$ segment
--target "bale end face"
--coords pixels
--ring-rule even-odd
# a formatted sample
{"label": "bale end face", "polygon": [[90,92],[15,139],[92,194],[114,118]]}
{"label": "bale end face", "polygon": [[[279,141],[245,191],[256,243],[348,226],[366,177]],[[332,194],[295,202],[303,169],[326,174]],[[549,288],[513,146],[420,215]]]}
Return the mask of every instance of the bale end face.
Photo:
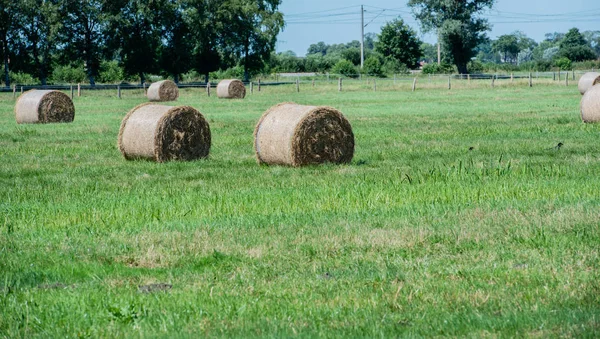
{"label": "bale end face", "polygon": [[22,94],[18,99],[15,108],[15,116],[17,123],[69,123],[74,121],[75,109],[73,102],[69,96],[59,91],[51,90],[32,90]]}
{"label": "bale end face", "polygon": [[583,95],[596,84],[600,84],[600,73],[596,72],[588,72],[583,75],[580,79],[578,84],[578,88],[581,94]]}
{"label": "bale end face", "polygon": [[123,119],[119,135],[118,146],[125,158],[129,160],[141,158],[159,162],[174,161],[189,161],[208,157],[211,145],[211,134],[209,125],[201,113],[189,106],[172,107],[147,103],[136,107]]}
{"label": "bale end face", "polygon": [[255,152],[259,163],[286,165],[297,167],[327,163],[341,164],[350,162],[353,158],[355,146],[354,136],[351,125],[341,112],[331,107],[304,106],[288,103],[284,103],[273,107],[265,113],[255,128]]}

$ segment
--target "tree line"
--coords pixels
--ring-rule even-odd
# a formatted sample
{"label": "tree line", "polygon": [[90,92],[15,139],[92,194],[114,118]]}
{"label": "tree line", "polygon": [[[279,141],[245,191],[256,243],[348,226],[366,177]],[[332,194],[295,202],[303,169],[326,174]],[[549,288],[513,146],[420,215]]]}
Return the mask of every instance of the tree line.
{"label": "tree line", "polygon": [[44,86],[53,72],[60,72],[65,66],[82,67],[91,85],[95,84],[101,68],[128,76],[138,77],[141,82],[145,82],[145,74],[160,74],[172,76],[177,83],[181,75],[192,70],[204,75],[207,82],[210,72],[234,66],[242,67],[245,79],[261,68],[274,49],[277,36],[284,26],[283,14],[278,10],[282,0],[0,0],[0,55],[4,63],[4,83],[10,87],[10,74],[21,72],[35,75]]}

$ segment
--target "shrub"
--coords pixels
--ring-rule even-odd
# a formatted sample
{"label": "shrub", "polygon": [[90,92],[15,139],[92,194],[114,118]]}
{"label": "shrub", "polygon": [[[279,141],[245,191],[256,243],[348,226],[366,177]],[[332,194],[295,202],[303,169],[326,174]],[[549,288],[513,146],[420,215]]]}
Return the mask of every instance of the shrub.
{"label": "shrub", "polygon": [[469,73],[483,73],[484,71],[484,64],[476,60],[472,60],[468,65],[468,69]]}
{"label": "shrub", "polygon": [[355,66],[350,61],[343,59],[342,59],[333,67],[332,72],[335,74],[339,74],[352,78],[357,78],[358,76],[358,72]]}
{"label": "shrub", "polygon": [[572,68],[572,61],[565,57],[560,57],[562,58],[558,58],[555,62],[555,66],[561,69],[562,70],[571,70]]}
{"label": "shrub", "polygon": [[60,84],[71,83],[80,83],[85,81],[87,77],[84,67],[82,65],[77,67],[69,66],[59,66],[55,67],[50,78],[52,82]]}
{"label": "shrub", "polygon": [[117,61],[103,61],[100,65],[98,80],[101,83],[118,83],[124,80],[125,78],[123,69],[120,67]]}
{"label": "shrub", "polygon": [[38,83],[39,82],[30,75],[30,74],[18,72],[19,73],[10,72],[9,75],[11,83],[17,85],[33,85]]}
{"label": "shrub", "polygon": [[365,60],[363,70],[365,74],[372,76],[383,76],[384,72],[380,61],[379,58],[375,57],[376,56],[372,56]]}
{"label": "shrub", "polygon": [[443,63],[440,66],[436,63],[430,63],[432,64],[428,64],[423,67],[423,74],[449,74],[454,73],[454,68],[451,64]]}
{"label": "shrub", "polygon": [[384,72],[388,74],[409,74],[410,72],[407,66],[399,61],[400,60],[390,58],[386,58],[383,68]]}

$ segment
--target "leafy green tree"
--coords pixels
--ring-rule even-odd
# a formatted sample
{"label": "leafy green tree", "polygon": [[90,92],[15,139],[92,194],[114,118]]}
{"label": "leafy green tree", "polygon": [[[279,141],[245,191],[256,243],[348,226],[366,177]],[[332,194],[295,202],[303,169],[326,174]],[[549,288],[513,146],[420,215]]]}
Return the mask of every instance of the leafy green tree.
{"label": "leafy green tree", "polygon": [[162,43],[159,50],[159,65],[162,71],[173,76],[175,83],[179,83],[180,75],[192,70],[193,48],[193,36],[189,24],[184,16],[187,8],[184,6],[184,2],[180,0],[167,0],[164,5],[161,18],[162,22]]}
{"label": "leafy green tree", "polygon": [[379,36],[379,41],[376,46],[377,52],[381,53],[384,57],[394,59],[406,65],[411,68],[416,68],[422,54],[421,45],[422,42],[418,39],[416,33],[401,19],[397,19],[388,23],[382,28],[382,32]]}
{"label": "leafy green tree", "polygon": [[563,70],[571,70],[572,66],[572,61],[565,57],[560,57],[562,58],[558,58],[555,62],[555,66]]}
{"label": "leafy green tree", "polygon": [[105,46],[105,41],[103,33],[106,23],[104,12],[104,4],[106,0],[60,0],[58,10],[62,13],[63,19],[62,18],[63,27],[60,31],[59,39],[64,46],[61,59],[63,64],[69,64],[78,61],[85,62],[87,77],[91,85],[95,86],[95,78],[98,74],[102,52]]}
{"label": "leafy green tree", "polygon": [[244,81],[249,80],[250,72],[261,69],[275,47],[278,35],[284,25],[283,14],[277,10],[282,0],[224,0],[220,3],[229,15],[227,22],[228,27],[222,32],[225,38],[224,49],[225,53],[236,57],[240,62],[244,69]]}
{"label": "leafy green tree", "polygon": [[320,54],[324,57],[327,53],[329,46],[322,41],[319,42],[315,44],[311,44],[308,49],[307,54]]}
{"label": "leafy green tree", "polygon": [[567,32],[562,40],[561,39],[559,53],[560,57],[564,57],[569,59],[569,60],[577,62],[577,61],[592,60],[596,58],[596,54],[589,45],[585,38],[579,31],[577,28],[572,28]]}
{"label": "leafy green tree", "polygon": [[345,50],[341,53],[342,58],[352,62],[355,65],[360,65],[361,61],[361,53],[360,48],[352,47]]}
{"label": "leafy green tree", "polygon": [[[205,76],[205,82],[208,82],[210,73],[218,70],[223,63],[223,56],[218,46],[222,46],[227,42],[223,34],[228,29],[231,16],[228,10],[225,3],[219,0],[183,0],[187,2],[186,13],[186,20],[192,34],[192,66],[194,70]],[[230,64],[236,64],[233,59]]]}
{"label": "leafy green tree", "polygon": [[384,75],[384,74],[381,62],[378,57],[374,56],[371,56],[365,60],[363,70],[365,74],[372,76],[380,76]]}
{"label": "leafy green tree", "polygon": [[437,58],[437,46],[424,42],[421,44],[422,58],[425,62],[430,63],[436,62]]}
{"label": "leafy green tree", "polygon": [[0,57],[4,64],[4,78],[6,87],[10,87],[10,75],[9,64],[11,49],[11,40],[14,36],[15,31],[14,20],[17,10],[15,6],[15,2],[11,0],[0,0]]}
{"label": "leafy green tree", "polygon": [[437,31],[445,51],[449,54],[460,73],[468,73],[467,64],[476,54],[475,49],[479,44],[485,40],[485,32],[489,30],[490,26],[487,19],[478,17],[485,9],[493,6],[496,0],[470,0],[466,1],[454,0],[409,0],[408,4],[413,10],[415,17],[419,20],[424,31],[428,32],[433,31]]}
{"label": "leafy green tree", "polygon": [[51,71],[51,58],[58,44],[58,33],[62,27],[60,14],[57,4],[53,1],[17,0],[15,4],[19,14],[14,17],[16,28],[23,39],[24,43],[24,48],[27,53],[31,63],[32,71],[36,72],[42,85],[46,86],[48,76]]}
{"label": "leafy green tree", "polygon": [[504,62],[512,62],[516,63],[518,54],[521,50],[520,48],[518,38],[514,35],[510,34],[500,36],[497,40],[492,42],[492,50],[497,53],[500,53],[503,57]]}
{"label": "leafy green tree", "polygon": [[600,57],[600,31],[586,31],[582,33],[585,38],[588,42],[590,46],[595,52],[598,57]]}

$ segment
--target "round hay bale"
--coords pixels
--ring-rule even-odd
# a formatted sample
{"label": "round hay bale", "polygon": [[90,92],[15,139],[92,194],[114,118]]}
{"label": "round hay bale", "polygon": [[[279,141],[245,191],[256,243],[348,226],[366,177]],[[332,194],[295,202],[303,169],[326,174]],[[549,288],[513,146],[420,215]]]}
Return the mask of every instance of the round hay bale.
{"label": "round hay bale", "polygon": [[600,122],[600,84],[591,87],[584,95],[581,101],[581,116],[583,121],[587,123]]}
{"label": "round hay bale", "polygon": [[232,99],[241,99],[245,98],[246,94],[246,90],[245,86],[242,81],[234,79],[228,80],[223,80],[218,84],[217,89],[217,95],[219,98]]}
{"label": "round hay bale", "polygon": [[211,145],[211,134],[209,125],[201,113],[189,106],[174,107],[147,103],[136,107],[128,113],[122,121],[118,138],[118,147],[126,159],[145,159],[163,162],[174,160],[188,161],[208,157]]}
{"label": "round hay bale", "polygon": [[177,85],[172,81],[168,80],[164,80],[158,82],[152,83],[147,92],[147,96],[150,101],[155,102],[174,101],[178,99],[179,95],[179,90]]}
{"label": "round hay bale", "polygon": [[593,86],[600,83],[600,73],[596,72],[588,72],[583,75],[579,81],[578,86],[579,91],[583,95]]}
{"label": "round hay bale", "polygon": [[350,124],[340,111],[330,107],[305,106],[292,103],[282,103],[271,108],[263,114],[255,129],[254,135],[256,156],[259,163],[286,165],[297,167],[307,165],[327,163],[348,163],[353,159],[355,144],[354,135]]}
{"label": "round hay bale", "polygon": [[31,90],[22,94],[18,99],[15,106],[15,115],[17,123],[21,124],[26,123],[68,123],[74,121],[75,111],[74,104],[69,96],[59,91],[51,90]]}

